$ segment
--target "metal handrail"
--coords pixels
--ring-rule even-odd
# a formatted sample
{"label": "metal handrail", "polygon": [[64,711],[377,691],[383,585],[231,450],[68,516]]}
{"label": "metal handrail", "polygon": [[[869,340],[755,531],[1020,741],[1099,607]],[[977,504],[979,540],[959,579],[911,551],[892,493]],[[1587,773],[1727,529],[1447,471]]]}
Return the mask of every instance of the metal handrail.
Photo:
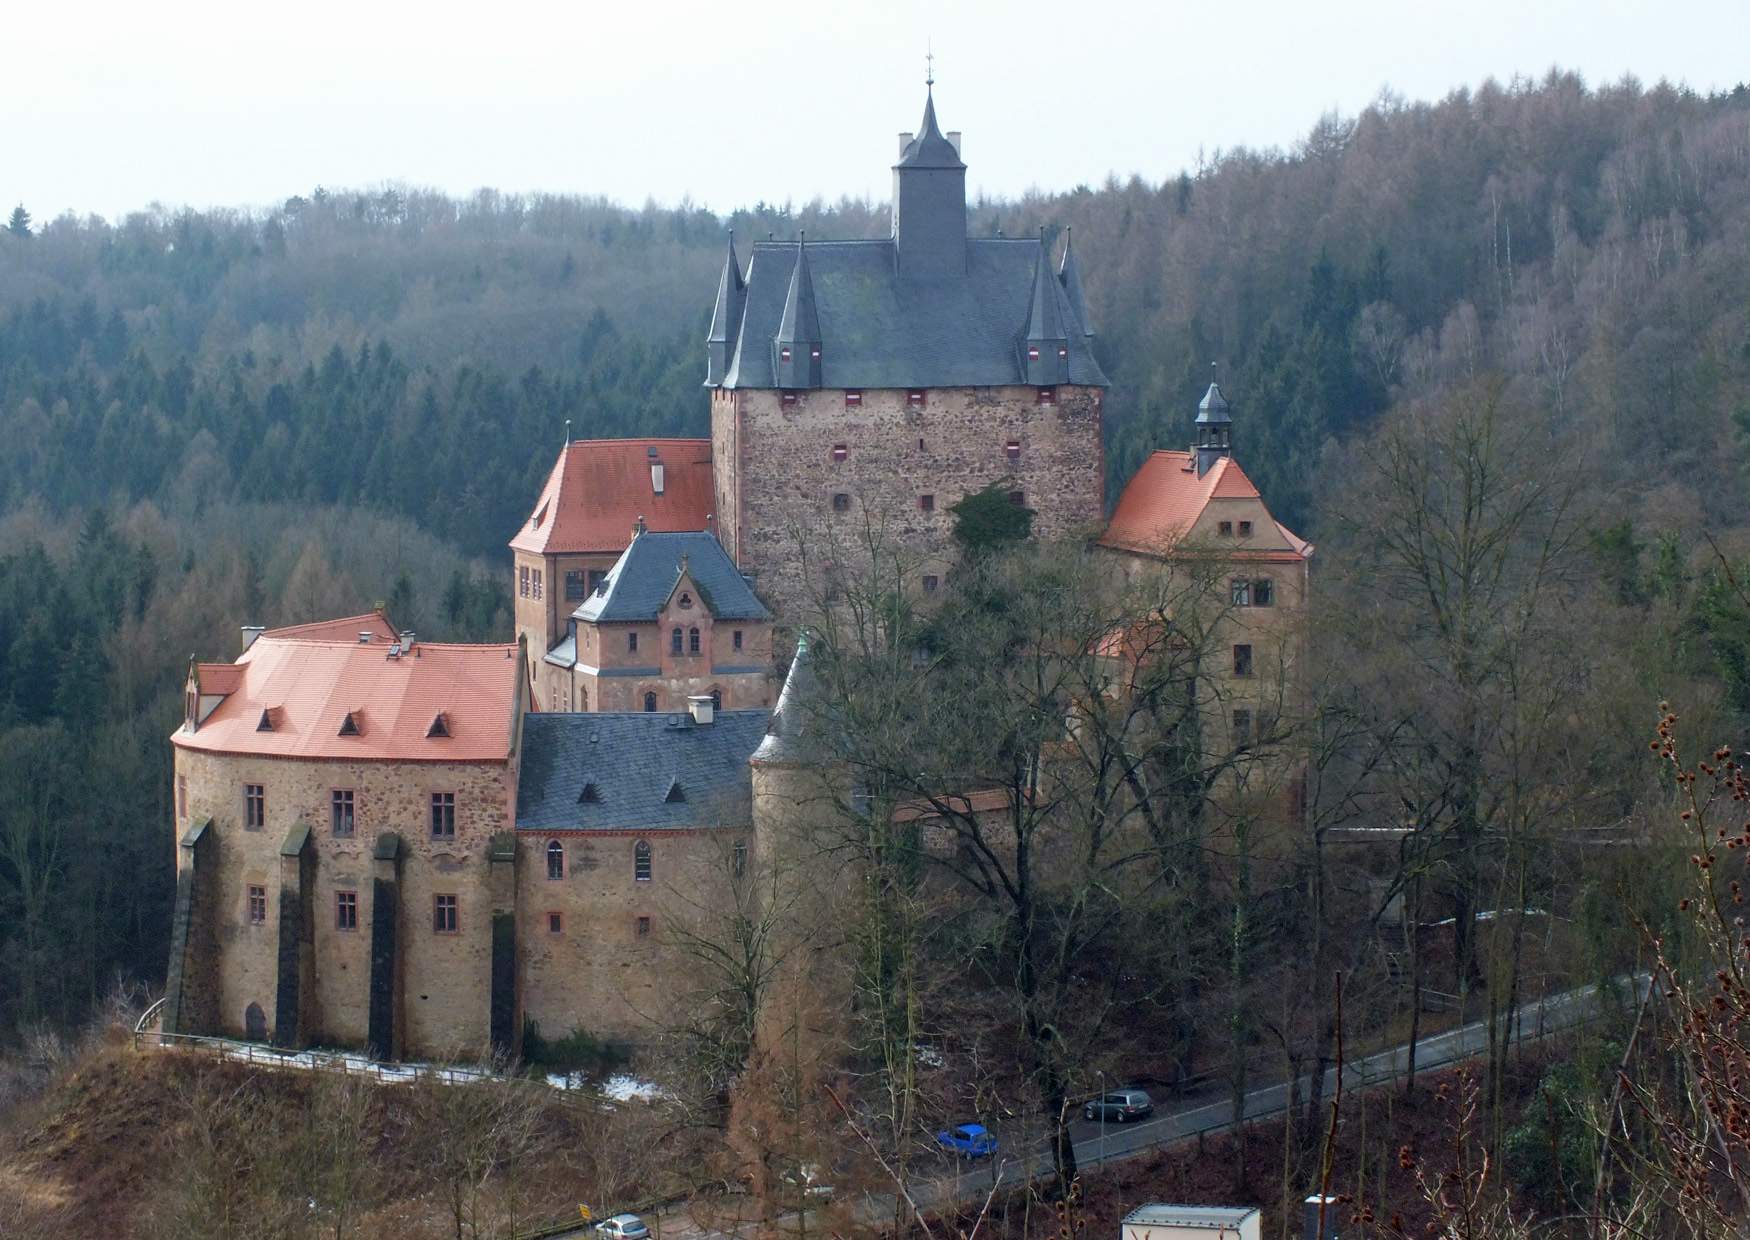
{"label": "metal handrail", "polygon": [[151,1024],[159,1018],[168,996],[163,996],[152,1003],[141,1015],[135,1025],[134,1034],[136,1045]]}

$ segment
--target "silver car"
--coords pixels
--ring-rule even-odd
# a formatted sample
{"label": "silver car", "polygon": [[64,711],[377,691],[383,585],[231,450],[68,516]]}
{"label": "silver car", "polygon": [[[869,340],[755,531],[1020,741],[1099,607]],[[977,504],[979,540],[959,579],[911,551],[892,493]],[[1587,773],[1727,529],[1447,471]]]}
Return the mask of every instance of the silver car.
{"label": "silver car", "polygon": [[638,1215],[631,1213],[621,1213],[613,1216],[597,1224],[595,1228],[596,1233],[605,1240],[644,1240],[650,1234],[647,1226]]}
{"label": "silver car", "polygon": [[1145,1118],[1153,1112],[1152,1101],[1147,1093],[1138,1089],[1121,1089],[1095,1097],[1085,1104],[1083,1113],[1085,1119],[1091,1121],[1101,1117],[1120,1124]]}

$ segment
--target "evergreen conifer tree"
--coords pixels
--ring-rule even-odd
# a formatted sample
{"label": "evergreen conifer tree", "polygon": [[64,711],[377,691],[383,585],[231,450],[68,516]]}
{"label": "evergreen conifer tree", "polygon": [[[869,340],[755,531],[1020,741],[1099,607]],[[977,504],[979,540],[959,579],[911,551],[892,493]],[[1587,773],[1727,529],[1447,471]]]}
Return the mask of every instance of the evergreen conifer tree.
{"label": "evergreen conifer tree", "polygon": [[10,217],[7,227],[9,232],[18,237],[28,237],[32,236],[31,227],[31,216],[21,202],[15,208]]}

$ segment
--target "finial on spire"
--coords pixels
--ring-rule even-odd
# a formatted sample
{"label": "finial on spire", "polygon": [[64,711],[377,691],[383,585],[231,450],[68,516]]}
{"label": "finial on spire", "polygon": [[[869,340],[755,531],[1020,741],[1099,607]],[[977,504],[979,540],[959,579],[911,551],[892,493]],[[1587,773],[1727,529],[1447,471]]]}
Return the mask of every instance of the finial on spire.
{"label": "finial on spire", "polygon": [[933,68],[933,40],[927,42],[926,65],[926,84],[927,90],[932,90],[934,81]]}
{"label": "finial on spire", "polygon": [[572,421],[568,417],[565,421],[565,442],[568,447],[572,441],[571,427]]}

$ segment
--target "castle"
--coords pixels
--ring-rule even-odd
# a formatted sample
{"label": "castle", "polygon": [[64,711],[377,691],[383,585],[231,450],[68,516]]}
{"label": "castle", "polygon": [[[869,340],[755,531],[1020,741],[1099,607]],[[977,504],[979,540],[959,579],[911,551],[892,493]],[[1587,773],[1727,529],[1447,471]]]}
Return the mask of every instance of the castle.
{"label": "castle", "polygon": [[[1034,512],[1037,537],[1085,540],[1124,572],[1138,572],[1186,544],[1217,547],[1232,566],[1231,665],[1219,673],[1244,688],[1255,650],[1303,600],[1312,548],[1276,522],[1232,455],[1228,404],[1213,383],[1199,409],[1191,450],[1156,452],[1132,478],[1105,521],[1102,372],[1076,257],[1067,240],[1055,262],[1044,238],[969,237],[960,135],[940,130],[930,97],[918,132],[901,134],[886,240],[756,242],[744,270],[730,238],[706,344],[710,438],[567,442],[526,521],[511,539],[515,642],[441,645],[395,629],[381,613],[271,630],[249,627],[235,662],[190,662],[183,722],[174,734],[177,891],[163,1031],[241,1036],[282,1046],[351,1045],[391,1058],[517,1049],[524,1025],[642,1041],[658,1023],[677,963],[663,930],[682,910],[710,905],[748,864],[774,791],[768,773],[792,763],[800,658],[777,696],[779,637],[854,564],[857,530],[874,530],[904,553],[910,591],[941,590],[956,568],[951,506],[992,485]],[[1250,729],[1251,707],[1235,704],[1225,727]]]}

